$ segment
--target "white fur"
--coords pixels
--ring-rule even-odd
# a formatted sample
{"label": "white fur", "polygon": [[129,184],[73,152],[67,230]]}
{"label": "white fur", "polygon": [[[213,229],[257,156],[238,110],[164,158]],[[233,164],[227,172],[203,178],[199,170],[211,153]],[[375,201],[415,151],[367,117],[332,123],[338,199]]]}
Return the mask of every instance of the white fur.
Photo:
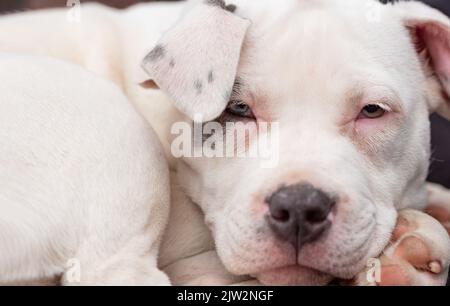
{"label": "white fur", "polygon": [[161,235],[167,220],[169,204],[168,171],[159,142],[151,129],[116,86],[76,66],[53,59],[0,54],[0,89],[2,93],[0,119],[0,237],[2,248],[0,255],[0,283],[30,283],[56,280],[63,275],[62,283],[70,284],[169,284],[167,277],[155,267]]}
{"label": "white fur", "polygon": [[[387,244],[397,217],[397,210],[406,207],[423,208],[426,202],[425,180],[429,155],[429,133],[428,110],[437,107],[430,103],[431,92],[419,59],[414,50],[404,24],[403,7],[382,6],[371,0],[336,0],[332,1],[270,0],[257,1],[237,0],[237,15],[251,21],[245,40],[237,73],[247,85],[244,99],[268,120],[280,121],[280,167],[270,170],[260,169],[258,161],[193,159],[173,160],[169,151],[171,123],[183,120],[191,123],[192,119],[178,112],[168,97],[158,90],[145,90],[136,85],[144,76],[140,67],[142,59],[149,53],[166,30],[172,27],[183,10],[183,4],[142,4],[121,12],[95,5],[83,5],[82,24],[68,24],[64,19],[65,11],[60,10],[11,16],[0,20],[2,50],[55,56],[81,64],[89,70],[118,84],[154,128],[163,144],[173,172],[172,188],[176,198],[171,204],[170,224],[162,245],[160,266],[169,272],[175,283],[205,283],[204,277],[194,274],[200,263],[209,271],[218,271],[211,278],[225,283],[244,280],[248,274],[256,275],[262,283],[283,283],[324,284],[333,276],[349,278],[360,272],[370,257],[377,257]],[[263,202],[264,197],[281,185],[307,181],[323,189],[340,195],[345,202],[339,204],[334,224],[328,236],[317,243],[304,246],[297,259],[289,245],[280,241],[270,232],[264,219],[267,208]],[[344,121],[360,106],[349,103],[347,98],[353,93],[361,93],[364,100],[386,100],[399,114],[378,125],[356,127]],[[379,20],[371,21],[366,18],[368,6],[379,10]],[[182,93],[177,92],[173,100],[179,108],[192,115],[177,99]],[[183,57],[176,65],[187,65],[179,71],[186,71],[191,63]],[[424,6],[420,11],[434,18],[434,11]],[[203,222],[203,213],[212,233],[212,238]],[[215,259],[213,237],[221,262]],[[53,34],[53,28],[64,29],[61,34]],[[237,280],[226,271],[243,276]],[[192,205],[191,200],[199,204],[202,212]],[[297,261],[302,267],[289,268]],[[204,253],[212,255],[205,260]]]}

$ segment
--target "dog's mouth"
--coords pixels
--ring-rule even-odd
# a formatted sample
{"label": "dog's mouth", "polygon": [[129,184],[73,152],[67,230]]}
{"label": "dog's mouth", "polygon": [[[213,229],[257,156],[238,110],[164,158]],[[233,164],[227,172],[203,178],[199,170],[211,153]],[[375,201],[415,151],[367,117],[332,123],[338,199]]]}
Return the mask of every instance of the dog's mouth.
{"label": "dog's mouth", "polygon": [[287,266],[276,268],[259,273],[256,273],[253,277],[257,278],[262,284],[267,285],[283,286],[298,285],[314,286],[321,285],[326,285],[333,281],[334,277],[329,274],[310,268],[299,265],[291,265]]}
{"label": "dog's mouth", "polygon": [[343,265],[339,267],[335,266],[331,268],[325,265],[315,264],[315,262],[307,261],[288,261],[281,265],[275,265],[250,275],[255,278],[264,285],[281,286],[293,286],[297,285],[306,286],[325,286],[336,281],[344,283],[351,280],[356,275],[355,270],[360,271],[358,267],[364,262],[359,259],[361,258],[355,258],[354,262],[351,266]]}

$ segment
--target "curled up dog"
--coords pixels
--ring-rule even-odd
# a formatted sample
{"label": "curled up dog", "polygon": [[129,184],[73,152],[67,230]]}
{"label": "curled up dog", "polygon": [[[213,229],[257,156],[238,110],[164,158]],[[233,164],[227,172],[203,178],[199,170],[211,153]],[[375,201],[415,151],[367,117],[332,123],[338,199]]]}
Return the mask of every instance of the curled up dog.
{"label": "curled up dog", "polygon": [[[80,24],[66,23],[63,10],[21,14],[0,18],[0,51],[54,57],[76,63],[97,76],[113,82],[153,127],[171,170],[171,214],[163,238],[164,224],[147,223],[155,242],[151,255],[156,285],[169,282],[155,266],[160,242],[158,265],[174,283],[229,284],[252,279],[263,284],[292,284],[325,285],[335,278],[349,280],[356,284],[442,285],[446,282],[450,260],[450,240],[444,226],[421,211],[444,212],[443,224],[450,214],[450,192],[425,183],[430,157],[429,114],[436,111],[450,119],[449,55],[450,20],[439,12],[415,1],[384,5],[372,0],[262,1],[238,0],[231,2],[201,0],[186,3],[138,5],[122,12],[95,5],[85,5]],[[276,165],[261,167],[261,156],[246,158],[181,154],[174,157],[172,145],[177,137],[171,133],[172,127],[181,123],[204,132],[190,134],[187,143],[216,152],[227,149],[226,136],[238,134],[240,123],[246,127],[245,146],[237,153],[263,147],[264,135],[276,133]],[[70,247],[60,241],[49,248],[54,252],[69,248],[71,253],[82,247],[87,259],[97,253],[85,240],[97,236],[83,229]],[[29,216],[31,226],[47,226],[33,221],[49,211],[68,211],[74,201],[67,201],[56,208],[45,205]],[[140,231],[129,231],[126,225],[136,214],[154,220],[154,212],[146,214],[136,210],[123,220],[123,231],[130,237],[146,235],[142,222]],[[101,210],[91,210],[90,203],[83,202],[91,217],[106,209],[119,220],[123,210],[105,203]],[[375,259],[380,263],[381,278],[368,278],[368,264]],[[113,282],[129,282],[102,270],[88,282],[100,283],[107,274]],[[12,269],[4,281],[28,281],[30,276]],[[151,182],[154,190],[169,183],[152,178],[135,185],[145,194],[144,182]],[[48,276],[57,275],[53,264],[41,268]],[[23,253],[25,246],[10,244],[11,253]],[[188,267],[202,267],[206,272],[195,277]],[[128,277],[141,281],[139,269],[133,268]],[[8,200],[0,208],[9,212],[16,202]],[[163,206],[150,192],[151,208]],[[47,254],[37,247],[30,250],[45,259]],[[95,223],[88,228],[95,233],[104,225]],[[130,258],[145,258],[125,252],[121,259]],[[73,227],[85,217],[75,214]],[[146,163],[159,164],[167,162],[157,158]],[[19,173],[20,159],[10,173]],[[3,244],[12,240],[10,235],[0,238]],[[136,249],[146,244],[140,239],[136,239]],[[0,271],[8,263],[0,256]],[[111,240],[119,234],[111,226]],[[60,31],[54,33],[55,24],[61,24]],[[102,241],[108,250],[110,238]],[[90,177],[92,184],[99,182],[96,177]],[[24,213],[30,213],[30,208],[24,205]],[[14,226],[24,226],[20,219]],[[90,102],[84,112],[90,113]],[[260,129],[265,123],[272,127]],[[127,178],[132,186],[135,179]]]}

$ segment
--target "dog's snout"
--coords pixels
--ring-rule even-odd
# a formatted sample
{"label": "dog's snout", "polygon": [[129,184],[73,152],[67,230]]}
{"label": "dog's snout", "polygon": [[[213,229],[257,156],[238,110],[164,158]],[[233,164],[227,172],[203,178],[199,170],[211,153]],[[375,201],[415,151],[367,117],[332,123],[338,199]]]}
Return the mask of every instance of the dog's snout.
{"label": "dog's snout", "polygon": [[295,248],[299,248],[304,244],[317,240],[331,225],[330,214],[335,203],[335,199],[324,192],[316,188],[309,184],[298,184],[281,188],[265,200],[269,206],[268,222],[274,233],[282,239],[288,241],[293,244]]}

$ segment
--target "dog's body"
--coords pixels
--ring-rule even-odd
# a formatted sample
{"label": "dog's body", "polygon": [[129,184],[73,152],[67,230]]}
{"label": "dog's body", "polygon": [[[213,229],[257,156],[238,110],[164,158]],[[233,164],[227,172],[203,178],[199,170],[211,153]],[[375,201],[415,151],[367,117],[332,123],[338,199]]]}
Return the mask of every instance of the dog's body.
{"label": "dog's body", "polygon": [[[285,146],[281,153],[281,168],[268,172],[253,170],[243,176],[251,183],[243,191],[227,178],[243,164],[238,162],[232,165],[189,159],[178,161],[172,159],[170,127],[177,121],[193,122],[189,117],[197,111],[182,100],[189,92],[179,92],[186,82],[174,88],[169,85],[175,78],[167,80],[171,68],[186,70],[183,55],[167,55],[179,50],[189,56],[192,47],[170,40],[180,34],[169,36],[147,59],[156,63],[146,63],[156,82],[171,99],[158,90],[146,90],[136,84],[149,80],[141,68],[141,62],[157,43],[162,34],[174,25],[185,12],[185,4],[157,4],[139,5],[122,12],[96,5],[82,5],[80,23],[69,19],[70,10],[55,10],[6,16],[0,19],[0,51],[57,57],[79,64],[95,74],[115,82],[152,125],[162,143],[172,171],[172,198],[170,222],[162,246],[159,264],[175,284],[230,284],[248,280],[247,274],[255,275],[261,282],[275,284],[297,283],[324,284],[333,277],[350,278],[362,270],[370,257],[377,257],[388,243],[397,218],[397,211],[406,207],[424,209],[426,202],[425,179],[429,154],[428,109],[440,109],[445,114],[449,109],[435,97],[424,98],[423,83],[434,89],[439,86],[437,79],[425,80],[405,30],[401,28],[400,19],[370,0],[363,3],[380,10],[382,20],[389,20],[383,26],[391,31],[385,37],[380,36],[383,31],[369,25],[364,27],[378,43],[373,43],[357,31],[341,36],[333,32],[334,53],[321,57],[323,64],[310,66],[309,52],[327,51],[317,19],[330,20],[332,30],[341,34],[366,22],[354,1],[332,1],[327,4],[317,1],[313,4],[301,1],[252,1],[237,0],[237,17],[228,12],[222,16],[222,1],[197,1],[193,15],[214,17],[206,20],[223,20],[232,36],[223,31],[225,44],[230,40],[237,44],[249,26],[245,19],[252,21],[238,66],[230,55],[226,67],[219,66],[212,54],[210,62],[220,68],[220,74],[209,71],[207,83],[223,86],[236,78],[232,66],[252,87],[268,89],[260,98],[267,104],[257,112],[266,120],[275,117],[286,119],[287,127],[281,137],[285,145],[293,134],[308,130],[327,131],[320,134],[305,134],[300,147]],[[308,245],[303,248],[299,263],[291,263],[291,251],[287,243],[281,242],[270,231],[261,217],[268,209],[261,206],[262,190],[273,193],[279,185],[289,185],[308,180],[324,190],[342,193],[337,196],[352,204],[353,214],[342,208],[334,231],[325,243]],[[327,121],[317,120],[317,110],[326,110],[329,105],[318,103],[314,111],[303,106],[302,111],[293,108],[297,102],[288,98],[302,96],[304,101],[315,99],[328,100],[341,93],[342,79],[362,73],[376,85],[392,77],[396,87],[392,92],[380,85],[384,91],[373,88],[368,98],[386,101],[399,115],[404,108],[413,119],[407,122],[391,119],[393,128],[378,139],[384,146],[377,147],[372,138],[367,142],[348,128],[341,134],[335,133]],[[425,250],[431,254],[425,265],[433,262],[432,276],[425,272],[417,272],[414,265],[408,266],[408,277],[410,284],[439,284],[445,279],[450,253],[447,236],[443,230],[420,214],[405,212],[403,218],[408,225],[382,260],[383,264],[394,261],[404,266],[411,262],[398,254],[406,238],[417,237],[426,241]],[[317,44],[312,44],[306,31],[290,54],[287,47],[302,26],[316,34]],[[290,69],[295,66],[299,75],[308,76],[311,85],[307,91],[297,91],[297,72]],[[226,105],[217,104],[217,109],[203,105],[202,111],[208,119],[215,119]],[[298,119],[285,114],[308,113],[300,130],[293,125]],[[289,77],[285,86],[266,76],[268,70],[277,78],[285,72]],[[348,60],[359,60],[366,71],[348,70]],[[337,180],[326,180],[316,169],[308,168],[308,164],[328,168],[327,175]],[[334,86],[328,96],[321,96],[324,77]],[[275,113],[269,102],[276,99],[288,100]],[[205,33],[198,33],[202,38],[214,37],[213,28],[203,25]],[[206,84],[195,80],[193,88],[200,95]],[[331,17],[330,12],[348,18],[345,24]],[[409,102],[404,105],[392,102],[396,94]],[[373,62],[367,49],[375,50],[380,62]],[[445,17],[426,9],[432,20]],[[344,195],[347,185],[361,192]],[[232,202],[253,204],[233,209]],[[379,67],[397,67],[387,75]],[[330,71],[344,73],[341,77],[329,75]],[[236,198],[229,199],[230,189],[236,192]],[[184,26],[191,26],[188,12]],[[305,158],[302,162],[293,157],[300,154]],[[185,115],[172,105],[172,100],[183,111]],[[185,74],[198,73],[195,67]],[[227,81],[221,78],[230,69]],[[203,212],[192,203],[191,199],[201,206]],[[259,61],[258,70],[250,64]],[[349,163],[345,156],[353,156],[353,161]],[[348,12],[339,7],[345,2]],[[442,245],[437,246],[432,242],[442,240]],[[275,181],[261,181],[276,176]],[[362,227],[355,233],[358,221]],[[248,99],[254,99],[254,94],[248,94]],[[319,259],[311,254],[323,254]],[[216,246],[220,255],[220,261],[215,251]],[[353,175],[340,176],[347,171]],[[423,9],[413,4],[412,9]],[[444,199],[450,198],[443,190]],[[212,87],[222,91],[228,88]],[[339,119],[327,117],[330,122]],[[358,282],[366,283],[363,276]],[[204,213],[209,229],[204,223]],[[240,233],[236,238],[236,227]]]}
{"label": "dog's body", "polygon": [[[170,124],[182,115],[171,104],[166,96],[160,92],[149,92],[137,86],[144,76],[144,72],[140,68],[140,62],[163,32],[175,22],[183,8],[183,4],[166,4],[138,5],[126,11],[122,12],[97,4],[84,4],[81,16],[82,22],[69,22],[70,9],[57,9],[4,16],[0,17],[1,39],[2,43],[0,51],[18,54],[29,54],[41,56],[50,56],[76,63],[99,76],[112,81],[130,96],[132,101],[142,101],[134,104],[154,128],[163,144],[172,171],[175,167],[170,150],[169,138]],[[171,277],[172,284],[209,284],[213,282],[219,284],[229,284],[238,282],[243,278],[233,276],[225,271],[214,250],[214,243],[208,229],[204,224],[201,212],[180,190],[177,183],[173,181],[172,194],[174,198],[170,224],[175,226],[170,226],[161,250],[160,265]],[[23,279],[20,272],[15,277],[9,276],[5,279],[22,283],[43,282],[34,277]],[[137,44],[130,33],[147,39]],[[156,276],[154,284],[164,284],[160,280]],[[161,160],[148,160],[149,163],[161,163]],[[152,235],[149,235],[147,243],[151,245]],[[205,269],[197,270],[197,265],[202,265]],[[67,262],[63,262],[61,268],[66,268]],[[104,283],[100,276],[97,282]],[[24,41],[24,34],[30,40]],[[56,24],[67,28],[63,30]],[[74,255],[68,256],[67,260],[71,259]],[[161,184],[164,184],[163,174]]]}
{"label": "dog's body", "polygon": [[55,281],[67,284],[169,284],[168,278],[155,267],[162,233],[166,225],[169,209],[169,173],[159,141],[143,118],[138,114],[118,88],[109,82],[93,75],[81,68],[55,59],[1,54],[0,58],[2,95],[0,121],[0,211],[1,244],[0,261],[0,283],[39,284]]}

